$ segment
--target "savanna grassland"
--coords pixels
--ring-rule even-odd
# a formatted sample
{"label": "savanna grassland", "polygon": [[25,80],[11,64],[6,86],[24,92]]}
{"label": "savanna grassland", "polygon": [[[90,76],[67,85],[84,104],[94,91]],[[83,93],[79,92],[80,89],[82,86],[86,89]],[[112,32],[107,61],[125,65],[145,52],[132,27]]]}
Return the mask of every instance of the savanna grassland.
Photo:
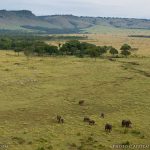
{"label": "savanna grassland", "polygon": [[[90,34],[87,41],[99,45],[111,45],[118,48],[124,43],[128,43],[139,50],[129,58],[117,58],[115,62],[107,59],[103,59],[81,58],[65,56],[51,57],[34,57],[26,58],[22,53],[19,57],[13,51],[0,51],[0,124],[0,144],[4,144],[8,145],[8,150],[112,150],[112,144],[150,144],[150,89],[150,39],[142,38],[130,38],[126,36],[110,35],[100,35]],[[126,130],[120,126],[123,119],[130,119],[132,122],[132,128]],[[87,116],[94,120],[96,124],[91,126],[83,122],[83,118]],[[111,133],[105,133],[104,127],[107,122],[113,125],[113,129]],[[63,116],[64,120],[64,124],[58,124],[56,120],[57,114]],[[84,100],[85,104],[82,106],[78,105],[79,100]],[[105,112],[105,119],[100,118],[100,112]],[[46,41],[55,44],[62,41]]]}
{"label": "savanna grassland", "polygon": [[[70,34],[70,36],[75,36],[88,37],[87,39],[83,40],[80,41],[83,42],[87,42],[100,46],[108,45],[106,46],[112,46],[118,49],[119,50],[122,45],[122,44],[126,43],[130,44],[133,48],[137,48],[138,50],[139,51],[134,51],[134,55],[143,56],[149,57],[150,55],[150,38],[143,38],[133,37],[129,37],[129,35],[136,35],[136,34],[141,32],[142,33],[138,35],[146,35],[144,31],[143,33],[141,30],[138,30],[138,32],[130,34],[130,32],[126,32],[122,31],[122,33],[116,34],[117,33],[109,34],[107,31],[107,34]],[[66,42],[66,40],[53,40],[49,41],[46,41],[47,43],[52,44],[58,46],[59,43],[63,43],[62,44]],[[146,32],[149,34],[150,34],[150,31]],[[68,34],[64,35],[65,36],[69,36]],[[57,35],[56,36],[57,38]]]}

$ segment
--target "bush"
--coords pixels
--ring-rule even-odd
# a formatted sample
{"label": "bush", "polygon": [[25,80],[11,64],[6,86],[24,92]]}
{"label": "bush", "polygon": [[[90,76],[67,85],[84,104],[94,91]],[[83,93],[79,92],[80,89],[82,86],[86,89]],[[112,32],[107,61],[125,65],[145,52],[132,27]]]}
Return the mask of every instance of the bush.
{"label": "bush", "polygon": [[130,145],[130,142],[128,141],[124,142],[123,141],[122,145]]}
{"label": "bush", "polygon": [[44,48],[46,53],[50,55],[57,54],[58,54],[58,47],[56,46],[52,46],[46,45],[45,48]]}

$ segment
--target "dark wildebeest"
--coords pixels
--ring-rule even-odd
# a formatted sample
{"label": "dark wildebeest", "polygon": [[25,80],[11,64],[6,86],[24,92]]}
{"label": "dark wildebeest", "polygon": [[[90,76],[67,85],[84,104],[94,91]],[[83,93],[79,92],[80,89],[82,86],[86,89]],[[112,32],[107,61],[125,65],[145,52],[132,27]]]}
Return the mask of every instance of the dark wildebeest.
{"label": "dark wildebeest", "polygon": [[101,113],[101,118],[104,118],[105,117],[104,113]]}
{"label": "dark wildebeest", "polygon": [[58,123],[64,123],[64,119],[59,115],[57,115],[57,119]]}
{"label": "dark wildebeest", "polygon": [[105,131],[110,132],[112,131],[112,125],[108,124],[106,124],[105,127]]}
{"label": "dark wildebeest", "polygon": [[122,127],[130,128],[132,123],[131,122],[130,120],[122,120]]}
{"label": "dark wildebeest", "polygon": [[84,100],[80,100],[79,103],[79,105],[83,105],[85,101]]}
{"label": "dark wildebeest", "polygon": [[95,125],[95,121],[93,120],[89,120],[89,125]]}
{"label": "dark wildebeest", "polygon": [[61,116],[59,115],[57,115],[57,120],[59,124],[61,121]]}
{"label": "dark wildebeest", "polygon": [[90,118],[86,117],[85,116],[83,121],[85,122],[89,122],[90,120]]}
{"label": "dark wildebeest", "polygon": [[64,119],[62,118],[61,117],[60,123],[64,123]]}

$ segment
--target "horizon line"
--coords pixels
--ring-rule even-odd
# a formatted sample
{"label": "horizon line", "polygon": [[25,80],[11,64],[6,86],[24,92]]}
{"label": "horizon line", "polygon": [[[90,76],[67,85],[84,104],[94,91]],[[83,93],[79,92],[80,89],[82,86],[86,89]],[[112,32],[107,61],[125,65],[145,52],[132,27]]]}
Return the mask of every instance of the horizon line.
{"label": "horizon line", "polygon": [[140,18],[136,17],[138,18],[134,17],[125,17],[121,16],[123,17],[111,16],[87,16],[83,15],[79,16],[81,15],[67,14],[45,14],[41,15],[43,14],[39,15],[35,13],[34,12],[34,11],[26,9],[19,9],[15,10],[7,9],[0,9],[0,11],[8,11],[6,12],[17,11],[15,12],[20,11],[28,11],[32,12],[35,16],[39,17],[44,16],[70,16],[83,17],[98,18],[114,18],[118,19],[116,18],[121,19],[135,19],[146,20],[150,20],[150,18],[143,18],[145,17],[141,18],[140,16]]}

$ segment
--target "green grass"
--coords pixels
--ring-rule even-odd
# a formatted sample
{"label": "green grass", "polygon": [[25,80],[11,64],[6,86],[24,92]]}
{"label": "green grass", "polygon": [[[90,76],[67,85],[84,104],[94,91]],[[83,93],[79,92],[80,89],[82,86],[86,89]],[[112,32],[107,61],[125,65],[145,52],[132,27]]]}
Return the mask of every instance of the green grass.
{"label": "green grass", "polygon": [[[130,143],[131,144],[149,144],[150,134],[150,116],[149,118],[150,110],[149,92],[150,88],[150,77],[146,75],[150,73],[150,58],[135,58],[119,59],[115,62],[112,62],[106,59],[97,59],[95,62],[94,59],[86,58],[82,59],[73,57],[35,57],[28,59],[22,55],[18,57],[12,52],[0,51],[0,79],[1,77],[0,86],[0,144],[8,144],[10,150],[47,150],[51,149],[56,150],[112,150],[111,146],[114,144]],[[121,127],[121,121],[124,119],[131,119],[133,128],[126,130]],[[96,121],[96,125],[90,126],[83,122],[83,117],[88,116]],[[107,122],[113,124],[113,129],[112,133],[105,133],[104,126]],[[64,116],[65,124],[56,124],[56,114]],[[78,105],[79,100],[85,100],[85,104],[81,106]],[[99,118],[101,112],[104,112],[106,117],[103,119]],[[140,64],[134,63],[130,62],[137,62]]]}

